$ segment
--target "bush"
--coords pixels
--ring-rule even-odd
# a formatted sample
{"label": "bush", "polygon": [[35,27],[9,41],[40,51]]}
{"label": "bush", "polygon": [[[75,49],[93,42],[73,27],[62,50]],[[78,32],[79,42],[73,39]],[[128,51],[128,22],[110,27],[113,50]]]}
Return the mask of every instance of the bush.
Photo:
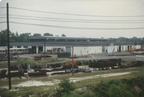
{"label": "bush", "polygon": [[16,97],[16,93],[14,92],[12,92],[6,89],[0,89],[0,97]]}
{"label": "bush", "polygon": [[75,90],[75,88],[72,82],[69,81],[69,79],[63,79],[65,80],[61,80],[61,83],[60,81],[59,86],[56,91],[59,97],[60,96],[61,97],[62,95],[66,95],[70,94],[70,92]]}
{"label": "bush", "polygon": [[59,88],[57,88],[56,93],[57,91],[57,96],[60,97],[95,97],[95,94],[93,92],[89,91],[84,91],[83,94],[80,94],[74,91],[75,89],[75,87],[72,82],[71,82],[67,79],[63,79],[65,80],[61,80],[61,82],[59,84]]}
{"label": "bush", "polygon": [[94,93],[93,93],[89,91],[86,91],[82,94],[80,94],[76,92],[71,92],[67,95],[68,94],[63,94],[62,97],[95,97]]}
{"label": "bush", "polygon": [[135,97],[134,91],[133,91],[131,87],[127,86],[124,82],[123,84],[123,81],[119,80],[112,80],[108,82],[103,84],[99,84],[99,85],[95,87],[95,91],[96,97]]}
{"label": "bush", "polygon": [[130,89],[134,89],[133,90],[137,95],[137,97],[144,97],[144,77],[136,77],[138,78],[127,79],[123,79],[124,82],[130,87],[132,88]]}
{"label": "bush", "polygon": [[114,84],[112,84],[108,92],[109,97],[136,97],[134,96],[133,95],[131,90],[130,92],[129,88],[128,90],[124,84],[119,84],[118,86]]}
{"label": "bush", "polygon": [[[75,92],[71,92],[68,94],[64,94],[60,97],[83,97],[83,96]],[[89,97],[88,95],[87,97]]]}
{"label": "bush", "polygon": [[[94,93],[90,91],[87,91],[83,93],[82,96],[83,97],[95,97],[95,94]],[[73,97],[75,97],[74,95]]]}

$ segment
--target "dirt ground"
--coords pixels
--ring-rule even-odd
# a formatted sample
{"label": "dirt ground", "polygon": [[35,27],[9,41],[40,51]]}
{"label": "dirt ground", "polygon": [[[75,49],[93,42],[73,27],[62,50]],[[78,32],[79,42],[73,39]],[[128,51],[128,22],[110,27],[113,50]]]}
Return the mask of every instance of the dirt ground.
{"label": "dirt ground", "polygon": [[[46,86],[44,85],[51,86],[57,84],[61,81],[59,80],[58,80],[54,79],[56,80],[44,82],[40,81],[33,80],[29,81],[27,81],[20,83],[14,86],[19,87],[23,87],[38,86]],[[118,76],[130,74],[132,72],[124,72],[122,73],[117,73],[103,74],[91,76],[81,77],[74,77],[68,78],[71,80],[69,81],[75,82],[84,80],[96,78],[105,77],[109,77]]]}

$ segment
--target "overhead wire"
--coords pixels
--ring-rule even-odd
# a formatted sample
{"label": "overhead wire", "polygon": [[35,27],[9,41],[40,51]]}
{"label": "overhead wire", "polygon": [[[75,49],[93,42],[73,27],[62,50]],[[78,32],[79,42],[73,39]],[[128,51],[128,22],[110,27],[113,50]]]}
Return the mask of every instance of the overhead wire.
{"label": "overhead wire", "polygon": [[81,29],[94,30],[124,30],[137,29],[144,29],[144,27],[140,27],[128,28],[95,28],[81,27],[74,27],[64,26],[50,25],[39,24],[29,23],[23,23],[10,21],[10,23],[18,24],[29,25],[38,26],[49,27],[60,28],[73,29]]}
{"label": "overhead wire", "polygon": [[0,16],[6,16],[6,14],[0,14]]}
{"label": "overhead wire", "polygon": [[[41,19],[35,19],[37,18],[33,19],[35,18],[30,18],[16,17],[12,17],[10,16],[11,19],[16,19],[29,20],[43,21],[49,21],[62,22],[73,22],[86,23],[144,23],[144,20],[91,20],[77,19],[66,19],[66,21],[63,17],[63,19],[59,18],[55,18]],[[0,17],[1,18],[7,18],[5,17]]]}
{"label": "overhead wire", "polygon": [[1,23],[6,23],[6,21],[1,21],[3,22],[0,22]]}
{"label": "overhead wire", "polygon": [[[144,23],[143,21],[144,21],[144,20],[98,20],[84,19],[77,19],[61,18],[46,17],[32,16],[22,15],[18,15],[10,14],[10,15],[14,16],[18,16],[16,17],[12,17],[10,16],[10,18],[16,19],[31,20],[45,21],[49,21],[64,22],[76,22],[91,23]],[[129,28],[131,27],[125,28],[96,28],[80,27],[75,27],[65,26],[51,25],[41,24],[29,23],[25,23],[10,21],[10,23],[16,24],[31,25],[36,26],[51,27],[59,28],[74,29],[82,29],[97,30],[122,30],[137,29],[144,29],[144,27],[135,27],[133,28],[134,27]],[[63,13],[56,12],[42,11],[28,9],[15,7],[9,7],[13,9],[23,10],[35,12],[47,13],[56,14],[66,15],[81,16],[99,17],[144,17],[144,15],[127,16],[109,16],[93,15],[79,14]],[[7,18],[5,17],[0,17],[1,18]],[[1,15],[5,15],[7,14],[3,14]],[[4,8],[6,7],[1,7]],[[35,19],[38,18],[40,19]],[[3,21],[2,23],[4,23]],[[29,18],[30,17],[32,18]],[[45,19],[42,19],[43,18]]]}
{"label": "overhead wire", "polygon": [[144,15],[140,15],[128,16],[111,16],[97,15],[91,15],[83,14],[79,14],[65,13],[60,12],[62,13],[58,12],[56,12],[44,11],[34,10],[22,8],[16,7],[9,7],[12,9],[22,10],[34,12],[47,13],[51,14],[55,14],[68,15],[79,16],[83,16],[96,17],[144,17]]}
{"label": "overhead wire", "polygon": [[[123,16],[117,16],[103,15],[95,15],[81,14],[75,14],[71,13],[57,12],[45,11],[35,10],[23,8],[15,7],[8,7],[12,9],[22,10],[34,12],[46,13],[55,14],[67,15],[80,16],[84,16],[97,17],[144,17],[144,15],[137,15]],[[7,8],[5,7],[0,7],[1,8]]]}
{"label": "overhead wire", "polygon": [[1,8],[7,8],[5,7],[0,7]]}
{"label": "overhead wire", "polygon": [[[46,17],[34,16],[24,15],[20,15],[10,14],[10,16],[16,16],[20,17],[18,16],[23,17],[30,17],[37,18],[41,18],[48,19],[46,18],[51,19],[60,19],[73,20],[90,20],[88,19],[78,19],[66,18],[58,18],[50,17]],[[95,20],[90,19],[93,21]],[[2,14],[5,15],[7,14]]]}

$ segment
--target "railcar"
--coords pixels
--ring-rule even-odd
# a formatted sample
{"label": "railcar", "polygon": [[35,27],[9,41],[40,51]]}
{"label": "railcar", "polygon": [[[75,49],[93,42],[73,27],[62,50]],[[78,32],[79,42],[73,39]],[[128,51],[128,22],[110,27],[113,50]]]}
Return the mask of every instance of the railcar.
{"label": "railcar", "polygon": [[[10,54],[24,54],[29,53],[30,49],[29,51],[29,48],[10,48]],[[8,49],[6,48],[4,49],[0,49],[0,54],[6,54],[8,51]]]}

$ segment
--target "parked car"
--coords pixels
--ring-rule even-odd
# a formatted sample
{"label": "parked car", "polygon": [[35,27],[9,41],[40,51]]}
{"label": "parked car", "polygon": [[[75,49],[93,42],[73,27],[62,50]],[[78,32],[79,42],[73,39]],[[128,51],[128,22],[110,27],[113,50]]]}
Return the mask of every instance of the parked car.
{"label": "parked car", "polygon": [[84,72],[90,72],[92,71],[88,68],[84,69]]}

